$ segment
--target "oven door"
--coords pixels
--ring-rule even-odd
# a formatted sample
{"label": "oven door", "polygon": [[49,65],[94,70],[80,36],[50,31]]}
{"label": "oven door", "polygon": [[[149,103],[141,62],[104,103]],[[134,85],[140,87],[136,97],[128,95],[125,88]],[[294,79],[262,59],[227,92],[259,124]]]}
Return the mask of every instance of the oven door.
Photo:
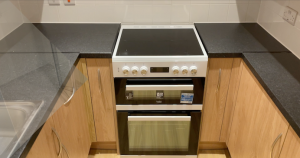
{"label": "oven door", "polygon": [[119,142],[121,155],[197,155],[197,151],[199,135],[201,112],[199,111],[118,111],[117,114],[118,126]]}
{"label": "oven door", "polygon": [[[202,105],[203,101],[204,85],[205,78],[114,78],[115,88],[115,95],[117,107],[124,105]],[[130,110],[123,107],[123,109],[117,109],[120,110]],[[154,110],[152,109],[146,109],[149,110]],[[169,110],[168,108],[164,110]],[[196,110],[201,110],[200,108]]]}

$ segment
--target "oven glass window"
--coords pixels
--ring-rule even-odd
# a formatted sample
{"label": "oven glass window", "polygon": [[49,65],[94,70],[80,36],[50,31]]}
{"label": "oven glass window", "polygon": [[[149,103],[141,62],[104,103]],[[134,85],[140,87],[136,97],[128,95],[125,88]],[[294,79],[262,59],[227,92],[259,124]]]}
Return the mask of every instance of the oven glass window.
{"label": "oven glass window", "polygon": [[118,132],[120,149],[121,155],[195,155],[197,154],[200,125],[201,112],[192,110],[188,111],[177,111],[171,110],[149,111],[117,111]]}
{"label": "oven glass window", "polygon": [[165,104],[202,104],[203,102],[204,82],[204,78],[170,78],[166,79],[158,78],[134,79],[119,78],[115,78],[115,92],[116,102],[118,106],[123,104],[128,105],[142,105]]}
{"label": "oven glass window", "polygon": [[129,152],[130,151],[173,151],[173,150],[188,151],[189,147],[190,122],[191,121],[128,121]]}

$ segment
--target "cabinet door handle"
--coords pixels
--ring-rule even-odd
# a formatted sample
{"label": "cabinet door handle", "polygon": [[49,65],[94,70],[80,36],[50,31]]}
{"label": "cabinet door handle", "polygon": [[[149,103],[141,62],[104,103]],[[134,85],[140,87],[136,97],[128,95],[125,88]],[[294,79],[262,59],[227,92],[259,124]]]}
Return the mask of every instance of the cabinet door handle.
{"label": "cabinet door handle", "polygon": [[73,97],[75,93],[75,86],[74,82],[73,75],[71,75],[72,87],[72,94],[69,98],[64,104],[67,104]]}
{"label": "cabinet door handle", "polygon": [[274,141],[271,147],[271,149],[270,158],[273,158],[273,151],[275,146],[278,141],[282,136],[282,133],[280,133]]}
{"label": "cabinet door handle", "polygon": [[218,92],[220,88],[221,76],[222,70],[220,68],[219,71],[218,82],[217,86],[217,90]]}
{"label": "cabinet door handle", "polygon": [[70,158],[69,154],[65,146],[63,144],[62,147],[65,151],[67,155],[68,158]]}
{"label": "cabinet door handle", "polygon": [[102,94],[102,87],[101,82],[102,84],[101,79],[100,69],[98,69],[98,79],[99,89]]}
{"label": "cabinet door handle", "polygon": [[58,134],[54,128],[52,128],[52,130],[55,134],[58,140],[59,144],[59,151],[57,156],[59,157],[61,154],[62,150],[62,146],[60,138]]}

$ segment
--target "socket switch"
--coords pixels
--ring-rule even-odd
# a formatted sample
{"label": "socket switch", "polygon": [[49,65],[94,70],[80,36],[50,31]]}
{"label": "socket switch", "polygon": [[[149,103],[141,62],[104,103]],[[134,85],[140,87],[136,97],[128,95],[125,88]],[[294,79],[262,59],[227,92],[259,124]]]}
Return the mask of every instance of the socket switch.
{"label": "socket switch", "polygon": [[63,0],[65,5],[75,5],[75,0]]}
{"label": "socket switch", "polygon": [[295,23],[297,16],[298,12],[291,8],[287,6],[284,12],[283,19],[290,23],[290,24],[295,25]]}

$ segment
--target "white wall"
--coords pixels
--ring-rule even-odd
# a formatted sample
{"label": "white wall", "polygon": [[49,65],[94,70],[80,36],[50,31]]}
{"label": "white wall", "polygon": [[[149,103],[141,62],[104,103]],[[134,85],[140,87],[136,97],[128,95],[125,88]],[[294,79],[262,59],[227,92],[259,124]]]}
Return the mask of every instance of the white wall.
{"label": "white wall", "polygon": [[26,22],[39,22],[43,23],[64,22],[79,22],[88,23],[111,22],[121,22],[127,24],[188,24],[196,22],[256,22],[257,20],[260,4],[260,0],[76,0],[76,6],[68,6],[64,5],[62,0],[60,0],[60,5],[49,5],[47,0],[19,0],[22,12],[30,20]]}
{"label": "white wall", "polygon": [[22,15],[18,8],[20,7],[19,4],[20,3],[16,0],[0,0],[0,40],[10,33],[22,24],[23,24]]}
{"label": "white wall", "polygon": [[259,16],[258,21],[259,24],[263,27],[278,40],[295,54],[299,59],[300,57],[300,16],[298,13],[297,21],[295,25],[295,27],[284,20],[283,19],[283,13],[286,6],[290,6],[292,8],[296,10],[300,13],[300,0],[262,0]]}

